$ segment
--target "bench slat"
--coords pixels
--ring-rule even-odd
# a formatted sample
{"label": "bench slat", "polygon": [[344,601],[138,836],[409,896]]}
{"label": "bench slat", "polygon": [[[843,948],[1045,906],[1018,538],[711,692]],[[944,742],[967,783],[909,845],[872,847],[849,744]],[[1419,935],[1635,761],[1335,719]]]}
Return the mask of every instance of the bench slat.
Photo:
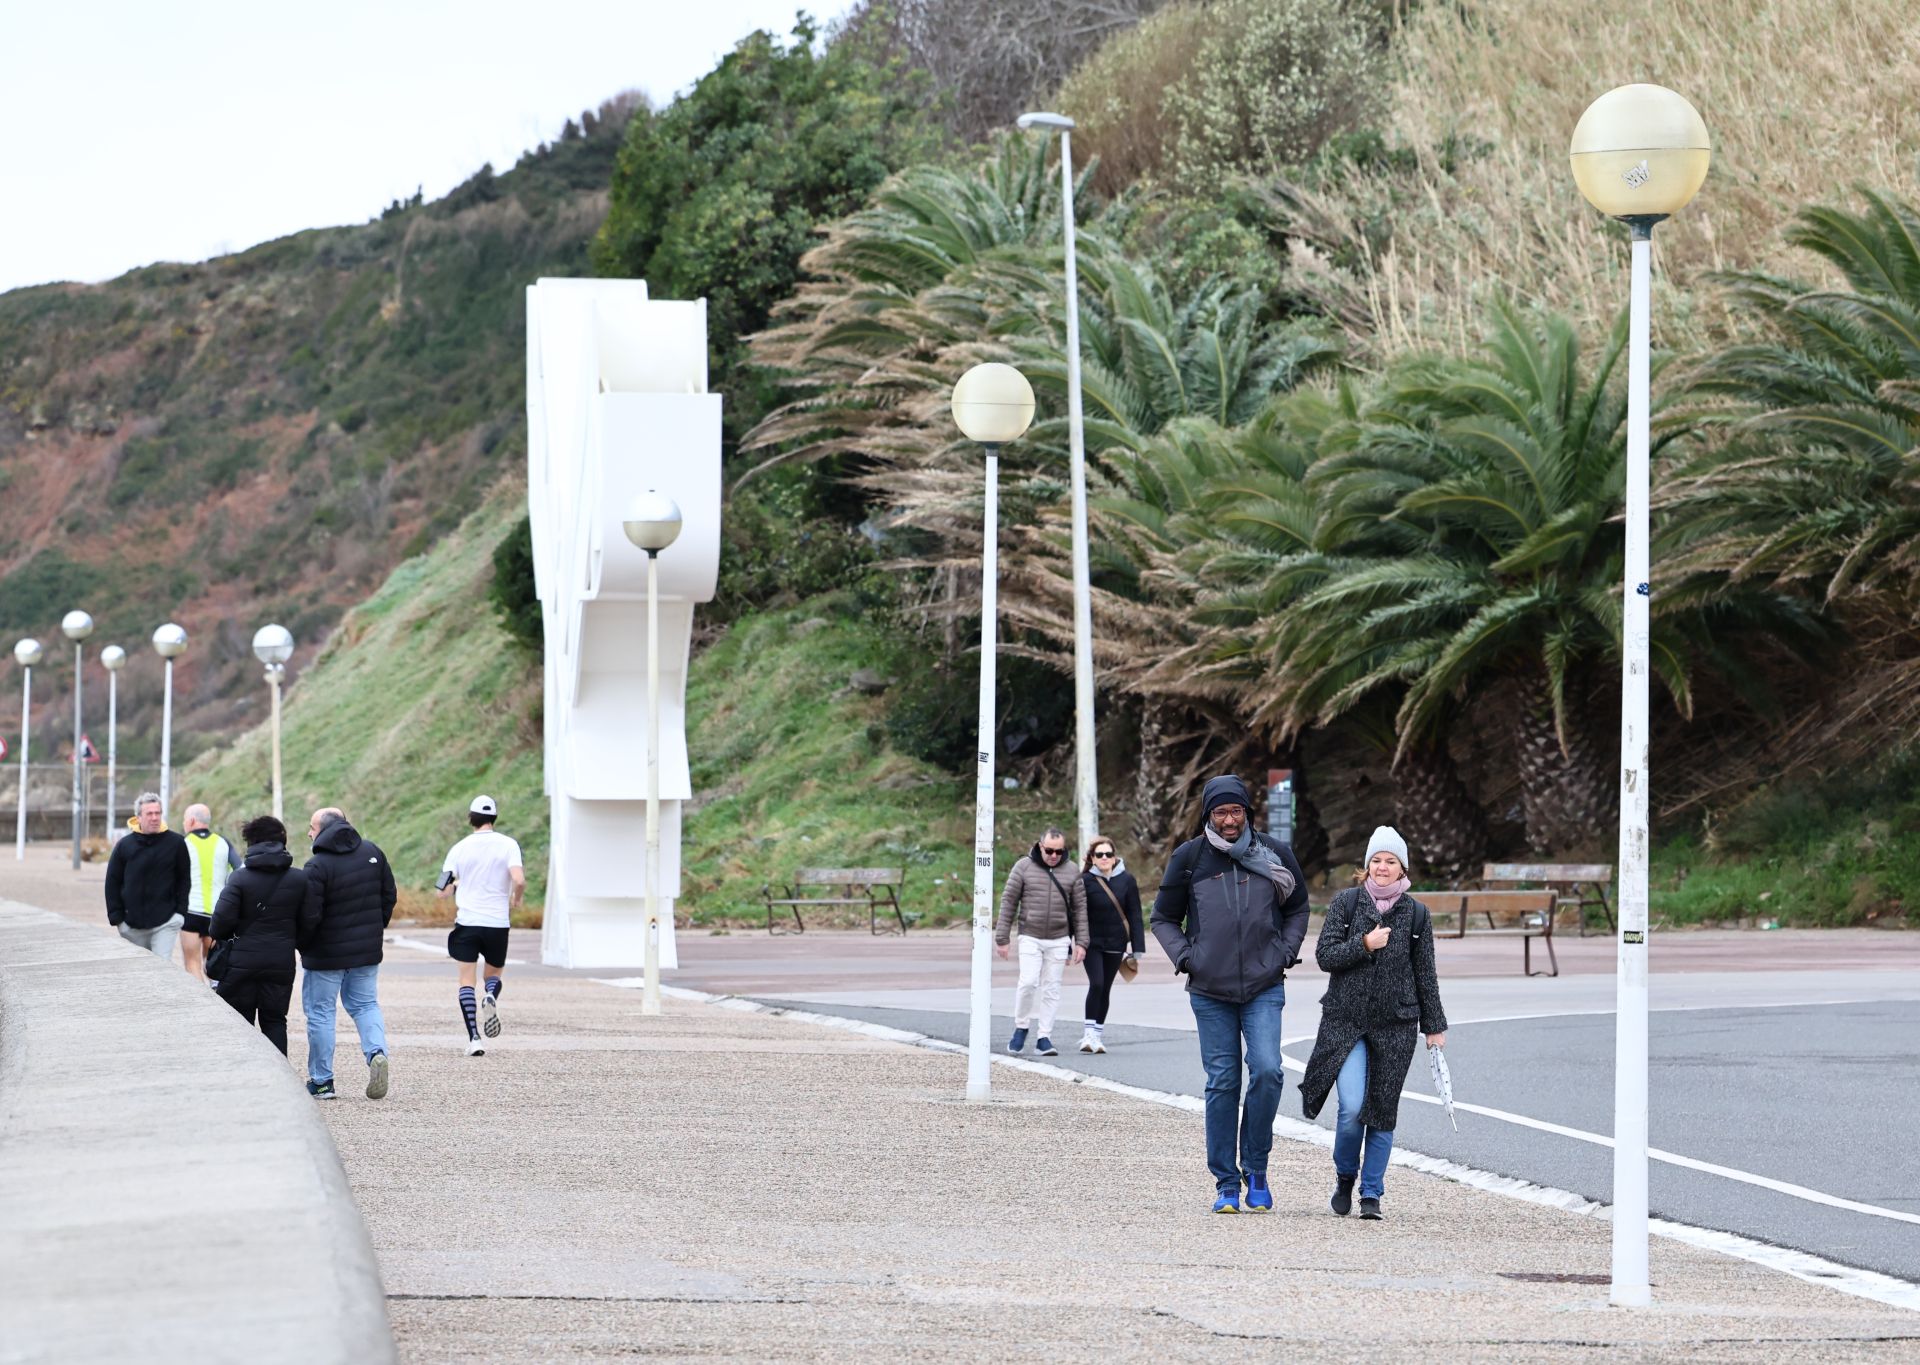
{"label": "bench slat", "polygon": [[902,878],[902,868],[852,868],[848,869],[802,868],[795,875],[796,884],[889,884],[899,882]]}
{"label": "bench slat", "polygon": [[1487,864],[1483,866],[1482,881],[1591,882],[1609,883],[1613,875],[1613,865],[1601,864]]}

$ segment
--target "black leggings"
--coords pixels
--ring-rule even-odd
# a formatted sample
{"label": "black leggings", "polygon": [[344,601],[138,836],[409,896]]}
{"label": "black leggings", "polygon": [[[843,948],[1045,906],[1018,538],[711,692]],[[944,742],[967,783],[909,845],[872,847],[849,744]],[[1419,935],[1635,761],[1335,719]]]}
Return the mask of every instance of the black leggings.
{"label": "black leggings", "polygon": [[1089,948],[1084,962],[1089,984],[1085,1005],[1085,1017],[1089,1022],[1104,1024],[1109,1010],[1111,988],[1118,974],[1120,963],[1124,954],[1119,951],[1105,951],[1095,948]]}
{"label": "black leggings", "polygon": [[259,1029],[284,1055],[288,1053],[287,1017],[293,984],[292,975],[258,975],[251,972],[232,972],[219,983],[218,994],[251,1024],[257,1020]]}

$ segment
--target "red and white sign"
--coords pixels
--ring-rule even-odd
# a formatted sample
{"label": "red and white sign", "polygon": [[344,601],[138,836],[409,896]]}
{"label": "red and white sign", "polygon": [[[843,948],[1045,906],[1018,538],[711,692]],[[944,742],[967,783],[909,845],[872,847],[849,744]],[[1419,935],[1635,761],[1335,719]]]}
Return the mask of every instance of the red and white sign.
{"label": "red and white sign", "polygon": [[80,753],[83,761],[89,763],[97,763],[101,760],[98,752],[93,745],[89,737],[83,732],[82,736]]}

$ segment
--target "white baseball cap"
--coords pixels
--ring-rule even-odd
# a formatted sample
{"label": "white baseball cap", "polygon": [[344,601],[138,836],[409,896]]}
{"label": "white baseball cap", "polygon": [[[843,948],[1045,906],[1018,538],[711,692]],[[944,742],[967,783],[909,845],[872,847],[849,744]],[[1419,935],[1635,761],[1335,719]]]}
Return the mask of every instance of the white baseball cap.
{"label": "white baseball cap", "polygon": [[493,816],[497,815],[497,807],[493,798],[486,795],[480,795],[473,800],[470,805],[470,812],[474,814]]}

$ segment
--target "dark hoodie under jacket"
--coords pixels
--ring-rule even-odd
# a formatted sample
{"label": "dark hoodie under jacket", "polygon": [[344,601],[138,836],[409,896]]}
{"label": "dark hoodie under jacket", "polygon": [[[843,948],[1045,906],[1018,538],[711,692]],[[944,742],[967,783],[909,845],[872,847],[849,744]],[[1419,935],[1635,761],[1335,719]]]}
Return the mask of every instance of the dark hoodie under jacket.
{"label": "dark hoodie under jacket", "polygon": [[335,971],[379,964],[383,958],[383,936],[398,898],[392,869],[383,852],[345,821],[333,821],[323,828],[313,844],[314,854],[305,865],[311,909],[317,927],[302,938],[301,960],[308,971]]}
{"label": "dark hoodie under jacket", "polygon": [[[1189,991],[1231,1003],[1244,1004],[1283,979],[1287,968],[1297,962],[1310,917],[1305,878],[1290,848],[1270,836],[1256,833],[1253,837],[1279,856],[1294,878],[1294,890],[1282,903],[1271,879],[1252,877],[1226,854],[1214,848],[1203,833],[1179,846],[1169,861],[1151,914],[1151,928],[1176,970],[1187,975]],[[1236,777],[1211,778],[1205,790],[1211,794],[1219,783],[1231,784],[1239,803],[1250,806],[1244,786]]]}
{"label": "dark hoodie under jacket", "polygon": [[183,835],[167,829],[151,835],[135,830],[123,835],[113,847],[105,877],[105,895],[109,924],[117,926],[123,923],[134,929],[149,930],[165,925],[172,916],[187,913],[191,875],[191,856]]}
{"label": "dark hoodie under jacket", "polygon": [[292,857],[282,843],[266,842],[249,845],[243,867],[228,879],[215,905],[210,934],[215,940],[233,939],[232,959],[225,980],[242,975],[294,978],[296,943],[312,930],[306,874],[292,867]]}

